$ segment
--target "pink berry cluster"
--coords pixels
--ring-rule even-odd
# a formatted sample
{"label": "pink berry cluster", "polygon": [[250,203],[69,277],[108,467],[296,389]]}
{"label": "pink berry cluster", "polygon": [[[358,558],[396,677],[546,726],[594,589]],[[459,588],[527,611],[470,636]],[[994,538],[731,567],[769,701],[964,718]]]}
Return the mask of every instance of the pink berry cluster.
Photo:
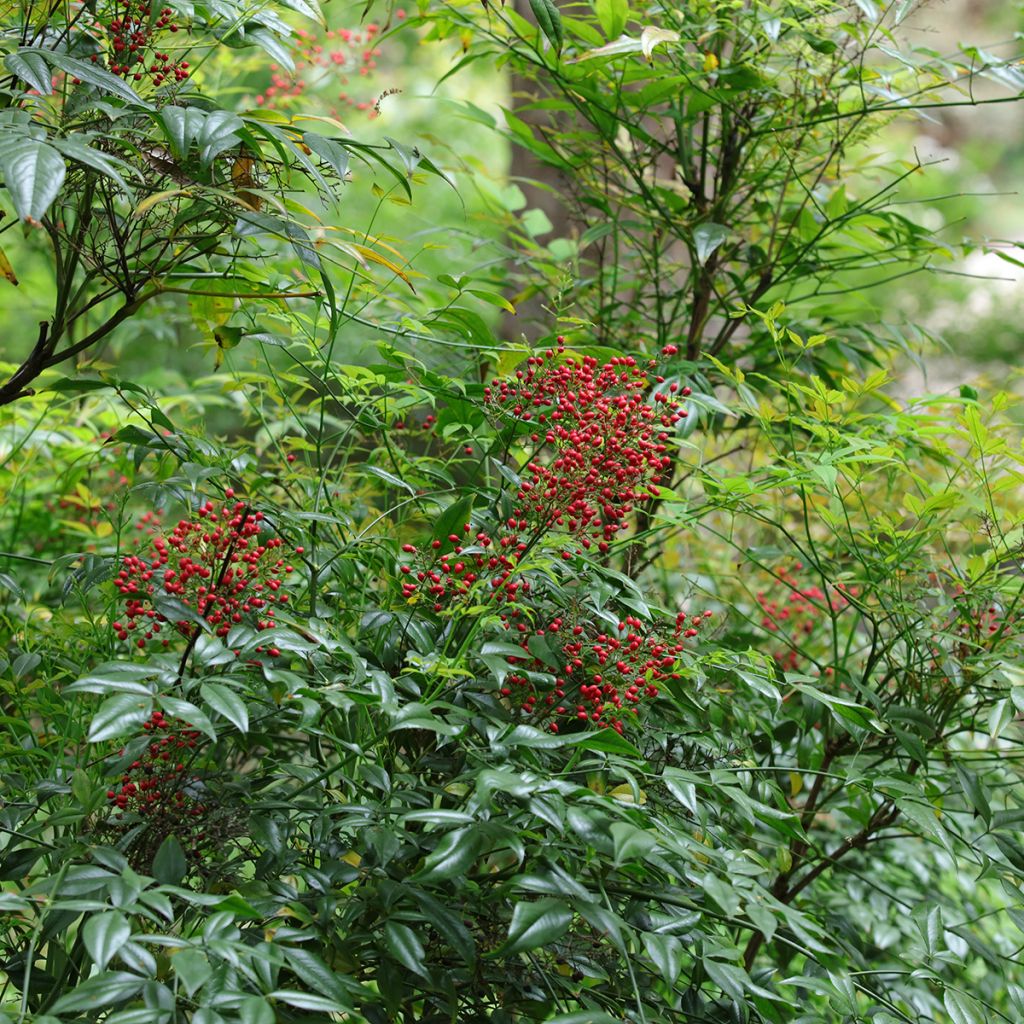
{"label": "pink berry cluster", "polygon": [[[522,643],[523,656],[509,656],[506,660],[515,671],[509,673],[500,692],[536,724],[543,724],[555,734],[568,722],[614,729],[621,734],[626,716],[637,715],[641,701],[659,696],[659,684],[682,678],[676,668],[686,640],[696,637],[712,612],[695,615],[679,613],[671,639],[662,639],[635,616],[627,616],[614,630],[601,632],[577,623],[570,626],[562,616],[555,617],[545,627],[534,630]],[[550,663],[529,649],[533,637],[543,638],[560,663],[551,686],[542,689],[536,680],[552,672]]]}
{"label": "pink berry cluster", "polygon": [[[179,84],[189,78],[189,63],[160,50],[155,43],[156,34],[161,32],[178,33],[181,27],[175,20],[172,8],[164,7],[155,13],[147,0],[114,0],[106,15],[99,18],[97,25],[107,52],[106,67],[113,74],[136,81],[148,78],[157,86],[171,81]],[[90,56],[92,63],[100,63],[102,59],[98,53]]]}
{"label": "pink berry cluster", "polygon": [[[286,71],[276,64],[270,65],[271,81],[255,98],[256,105],[270,109],[286,107],[291,99],[302,96],[307,90],[318,88],[322,85],[347,86],[352,76],[369,79],[377,67],[377,58],[381,56],[381,50],[377,43],[381,29],[379,25],[371,22],[362,29],[348,29],[328,30],[323,36],[301,29],[296,32],[300,45],[298,60],[293,71]],[[377,103],[354,98],[343,88],[335,95],[341,107],[365,111],[373,118],[379,111]],[[400,9],[395,15],[400,20],[405,19],[405,12]],[[340,110],[336,107],[329,112],[336,117]]]}
{"label": "pink berry cluster", "polygon": [[783,671],[796,671],[801,664],[797,644],[812,635],[819,624],[827,620],[829,613],[839,613],[849,605],[847,594],[855,598],[860,593],[857,587],[845,588],[842,583],[836,583],[830,595],[816,585],[801,583],[794,574],[803,571],[804,565],[797,561],[791,570],[784,567],[777,570],[777,589],[772,592],[762,590],[757,592],[756,599],[763,614],[759,624],[770,632],[780,632],[790,638],[790,645],[772,652],[774,659]]}
{"label": "pink berry cluster", "polygon": [[665,383],[655,372],[654,360],[642,367],[633,356],[616,357],[601,365],[593,357],[562,358],[565,351],[561,339],[558,348],[528,359],[525,367],[509,379],[497,379],[485,388],[485,401],[502,415],[533,427],[528,439],[537,447],[525,469],[508,526],[509,530],[546,532],[558,528],[578,539],[583,549],[589,549],[595,539],[602,554],[619,531],[629,529],[628,518],[637,504],[657,496],[663,472],[672,464],[668,454],[671,429],[687,414],[674,396],[680,389],[676,383],[647,397],[653,385]]}
{"label": "pink berry cluster", "polygon": [[[288,604],[282,581],[294,570],[279,554],[283,543],[280,538],[263,536],[263,512],[253,512],[242,501],[233,501],[234,492],[228,489],[228,500],[217,508],[211,500],[197,508],[190,517],[180,519],[169,535],[153,535],[150,555],[127,554],[114,582],[124,598],[124,619],[111,624],[119,640],[132,640],[141,650],[152,640],[169,647],[170,639],[164,630],[169,621],[153,605],[159,595],[176,599],[207,621],[219,637],[225,637],[233,625],[245,622],[262,631],[274,627],[275,605]],[[184,620],[170,624],[179,634],[191,638],[196,623]],[[152,520],[147,513],[139,523],[149,530]]]}

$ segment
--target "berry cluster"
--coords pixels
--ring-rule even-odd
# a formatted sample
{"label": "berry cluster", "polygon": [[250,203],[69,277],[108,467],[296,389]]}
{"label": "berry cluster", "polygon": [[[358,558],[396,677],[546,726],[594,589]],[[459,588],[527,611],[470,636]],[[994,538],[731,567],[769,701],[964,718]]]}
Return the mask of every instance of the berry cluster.
{"label": "berry cluster", "polygon": [[402,553],[418,556],[416,562],[401,564],[403,598],[410,600],[420,593],[424,593],[432,603],[434,612],[440,612],[458,599],[467,596],[478,581],[482,581],[489,598],[499,603],[515,604],[517,600],[529,594],[531,585],[527,578],[514,576],[519,559],[528,547],[514,534],[505,534],[496,543],[487,532],[480,530],[473,535],[472,524],[463,524],[463,537],[453,533],[447,537],[447,546],[439,539],[433,540],[427,552],[422,553],[412,544],[403,544]]}
{"label": "berry cluster", "polygon": [[[153,556],[127,555],[114,581],[124,598],[125,619],[111,624],[119,639],[128,640],[133,634],[140,649],[155,640],[167,647],[171,640],[161,632],[168,620],[154,605],[160,597],[173,598],[194,611],[212,627],[217,636],[225,637],[233,625],[246,622],[263,631],[274,626],[275,604],[287,604],[288,596],[282,588],[283,580],[294,568],[276,556],[283,543],[280,538],[261,538],[263,513],[250,511],[242,501],[232,501],[234,491],[227,491],[228,499],[219,509],[209,500],[189,517],[181,519],[168,536],[156,535],[151,541]],[[179,620],[172,625],[182,635],[190,638],[197,626],[193,621]],[[139,525],[147,526],[145,515]]]}
{"label": "berry cluster", "polygon": [[194,729],[181,727],[180,723],[168,719],[158,710],[142,726],[151,739],[142,757],[132,762],[121,778],[119,788],[107,790],[107,799],[117,809],[146,815],[171,813],[183,818],[200,816],[207,808],[188,792],[188,785],[199,777],[190,776],[186,762],[194,758],[200,733]]}
{"label": "berry cluster", "polygon": [[654,374],[655,362],[641,367],[632,356],[616,357],[601,365],[593,358],[563,359],[563,345],[541,356],[531,357],[513,379],[498,379],[485,388],[485,401],[506,416],[533,427],[529,440],[537,446],[517,492],[513,515],[507,524],[510,530],[547,532],[557,527],[578,539],[585,550],[597,539],[599,551],[606,552],[618,532],[629,528],[627,518],[637,504],[658,495],[657,485],[672,461],[668,455],[669,432],[686,414],[674,397],[678,384],[654,392],[650,402],[645,398],[653,383],[665,382]]}
{"label": "berry cluster", "polygon": [[[362,31],[346,29],[328,30],[322,38],[302,28],[296,32],[300,42],[299,58],[293,71],[285,72],[276,64],[270,65],[271,83],[255,97],[256,105],[270,109],[286,107],[290,100],[326,83],[348,86],[351,74],[367,80],[376,69],[381,50],[376,44],[381,26],[369,22]],[[371,119],[379,113],[379,104],[355,99],[342,89],[336,97],[343,107],[369,112]],[[399,10],[396,15],[400,21],[405,18],[405,11]],[[339,110],[335,108],[329,112],[337,117]]]}
{"label": "berry cluster", "polygon": [[771,633],[780,632],[788,637],[790,644],[773,652],[774,660],[783,671],[795,671],[800,667],[799,646],[815,633],[816,626],[828,619],[829,615],[839,613],[850,605],[846,594],[856,597],[860,591],[855,587],[846,589],[842,583],[836,583],[832,594],[827,594],[818,585],[802,585],[793,574],[803,570],[803,564],[797,561],[791,570],[782,567],[775,572],[782,594],[774,596],[763,590],[756,593],[756,600],[763,613],[760,625]]}
{"label": "berry cluster", "polygon": [[[676,668],[686,640],[698,636],[699,628],[712,614],[709,610],[701,615],[679,614],[671,640],[646,631],[643,621],[628,615],[613,631],[596,633],[580,624],[568,625],[563,617],[556,617],[544,628],[536,629],[522,644],[523,656],[509,656],[506,661],[514,670],[507,675],[500,693],[536,723],[545,723],[551,732],[559,732],[561,725],[574,722],[613,729],[622,734],[624,717],[637,714],[642,700],[658,696],[660,683],[681,678]],[[559,665],[552,677],[551,658]],[[537,648],[538,642],[544,645],[543,658]],[[542,688],[542,679],[553,680]]]}
{"label": "berry cluster", "polygon": [[219,827],[216,808],[210,803],[200,776],[192,769],[200,750],[200,733],[183,722],[168,719],[158,710],[142,725],[148,741],[143,753],[122,773],[118,784],[106,792],[108,803],[116,812],[114,820],[123,823],[126,815],[136,815],[145,822],[145,830],[137,835],[129,850],[130,857],[140,868],[148,869],[156,852],[164,838],[173,835],[180,841],[187,855],[196,861],[213,848]]}
{"label": "berry cluster", "polygon": [[[113,74],[139,81],[147,77],[158,87],[167,81],[180,83],[189,78],[189,63],[158,50],[154,45],[154,38],[158,32],[178,33],[181,26],[175,21],[172,9],[166,6],[155,13],[146,0],[115,0],[110,20],[100,20],[99,25],[106,38],[108,70]],[[100,63],[101,55],[93,54],[90,59],[94,63]]]}
{"label": "berry cluster", "polygon": [[[406,601],[428,600],[436,614],[472,597],[495,605],[504,629],[517,633],[523,654],[508,658],[510,671],[500,692],[514,707],[556,732],[567,722],[622,730],[624,720],[668,678],[678,678],[675,668],[685,638],[693,637],[706,617],[680,615],[671,641],[646,632],[640,620],[630,616],[610,633],[596,633],[556,615],[540,630],[529,624],[552,614],[540,612],[531,580],[520,566],[525,555],[540,539],[553,534],[561,540],[563,559],[570,560],[595,546],[605,554],[639,504],[657,496],[661,476],[670,466],[670,432],[686,414],[677,399],[692,392],[657,375],[655,361],[641,365],[631,356],[616,357],[602,364],[590,357],[566,358],[563,338],[554,349],[530,358],[514,377],[494,379],[484,390],[485,401],[507,426],[514,421],[533,446],[508,514],[494,532],[463,524],[461,532],[433,540],[425,551],[404,543],[400,568],[402,593]],[[552,658],[558,664],[557,674],[550,673]]]}

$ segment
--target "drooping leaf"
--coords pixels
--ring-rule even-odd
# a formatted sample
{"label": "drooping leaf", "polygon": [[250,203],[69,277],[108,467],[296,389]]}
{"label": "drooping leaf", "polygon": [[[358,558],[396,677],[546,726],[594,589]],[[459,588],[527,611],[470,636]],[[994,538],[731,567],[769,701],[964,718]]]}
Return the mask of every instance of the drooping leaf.
{"label": "drooping leaf", "polygon": [[235,692],[223,684],[210,682],[202,685],[200,691],[203,698],[210,706],[243,733],[248,732],[249,724],[249,715],[245,704]]}
{"label": "drooping leaf", "polygon": [[173,835],[169,835],[163,841],[155,854],[152,867],[153,874],[162,884],[177,885],[186,875],[188,868],[185,852],[179,839]]}
{"label": "drooping leaf", "polygon": [[66,171],[64,159],[56,149],[43,142],[27,138],[22,139],[4,146],[0,152],[0,172],[18,216],[23,220],[40,221],[56,198],[64,182]]}
{"label": "drooping leaf", "polygon": [[694,229],[694,242],[698,261],[701,266],[705,265],[712,254],[721,246],[728,236],[728,230],[725,226],[711,222],[705,222]]}
{"label": "drooping leaf", "polygon": [[529,0],[531,9],[541,31],[556,53],[560,53],[563,45],[564,34],[561,15],[553,0]]}

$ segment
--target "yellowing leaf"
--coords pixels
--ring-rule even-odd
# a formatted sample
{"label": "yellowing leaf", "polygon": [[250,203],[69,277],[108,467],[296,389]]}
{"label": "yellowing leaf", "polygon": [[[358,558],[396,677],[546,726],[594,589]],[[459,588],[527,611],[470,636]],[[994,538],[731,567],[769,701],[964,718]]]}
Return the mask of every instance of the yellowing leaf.
{"label": "yellowing leaf", "polygon": [[402,279],[415,294],[415,289],[408,275],[396,264],[370,247],[358,244],[338,243],[339,247],[355,256],[363,263],[370,262],[380,264]]}
{"label": "yellowing leaf", "polygon": [[181,189],[172,189],[155,193],[138,203],[135,207],[132,215],[136,217],[142,216],[158,204],[178,195],[184,195],[189,194],[187,190]]}
{"label": "yellowing leaf", "polygon": [[19,283],[18,279],[2,247],[0,247],[0,275],[7,280],[13,285],[17,286]]}
{"label": "yellowing leaf", "polygon": [[610,790],[608,795],[621,802],[626,803],[644,805],[647,801],[647,797],[645,791],[641,789],[634,793],[633,787],[627,784],[622,784]]}

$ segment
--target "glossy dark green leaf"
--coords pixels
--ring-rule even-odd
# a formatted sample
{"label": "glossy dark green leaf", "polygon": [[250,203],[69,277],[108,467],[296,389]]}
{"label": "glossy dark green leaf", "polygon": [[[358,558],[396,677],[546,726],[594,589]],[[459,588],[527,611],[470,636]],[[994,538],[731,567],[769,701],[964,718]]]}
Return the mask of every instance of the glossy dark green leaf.
{"label": "glossy dark green leaf", "polygon": [[544,36],[552,46],[556,53],[560,53],[562,48],[564,35],[561,15],[557,6],[552,0],[530,0],[530,8]]}
{"label": "glossy dark green leaf", "polygon": [[154,877],[163,884],[173,885],[179,883],[185,876],[188,870],[188,865],[185,852],[179,839],[174,835],[169,835],[164,839],[156,853],[153,861],[152,870]]}
{"label": "glossy dark green leaf", "polygon": [[426,857],[422,868],[414,877],[417,882],[448,880],[465,875],[476,860],[480,847],[479,837],[474,828],[465,828],[446,833],[442,836],[437,845]]}
{"label": "glossy dark green leaf", "polygon": [[90,956],[100,970],[104,970],[112,958],[131,937],[132,931],[130,923],[122,913],[114,911],[92,915],[86,920],[82,932],[83,941]]}
{"label": "glossy dark green leaf", "polygon": [[105,700],[92,718],[89,729],[88,738],[90,742],[97,743],[123,736],[138,729],[151,715],[153,702],[152,698],[134,693],[119,693]]}
{"label": "glossy dark green leaf", "polygon": [[57,197],[65,180],[66,170],[64,159],[56,149],[43,142],[23,137],[16,142],[7,142],[0,153],[0,172],[17,214],[23,220],[40,221]]}
{"label": "glossy dark green leaf", "polygon": [[534,901],[521,901],[515,906],[505,943],[501,947],[498,953],[508,956],[551,944],[565,934],[573,921],[573,912],[564,901],[554,898],[542,898]]}
{"label": "glossy dark green leaf", "polygon": [[426,976],[425,953],[423,946],[416,934],[411,928],[404,924],[392,921],[386,924],[384,930],[384,943],[386,948],[397,961],[409,971],[422,976]]}

